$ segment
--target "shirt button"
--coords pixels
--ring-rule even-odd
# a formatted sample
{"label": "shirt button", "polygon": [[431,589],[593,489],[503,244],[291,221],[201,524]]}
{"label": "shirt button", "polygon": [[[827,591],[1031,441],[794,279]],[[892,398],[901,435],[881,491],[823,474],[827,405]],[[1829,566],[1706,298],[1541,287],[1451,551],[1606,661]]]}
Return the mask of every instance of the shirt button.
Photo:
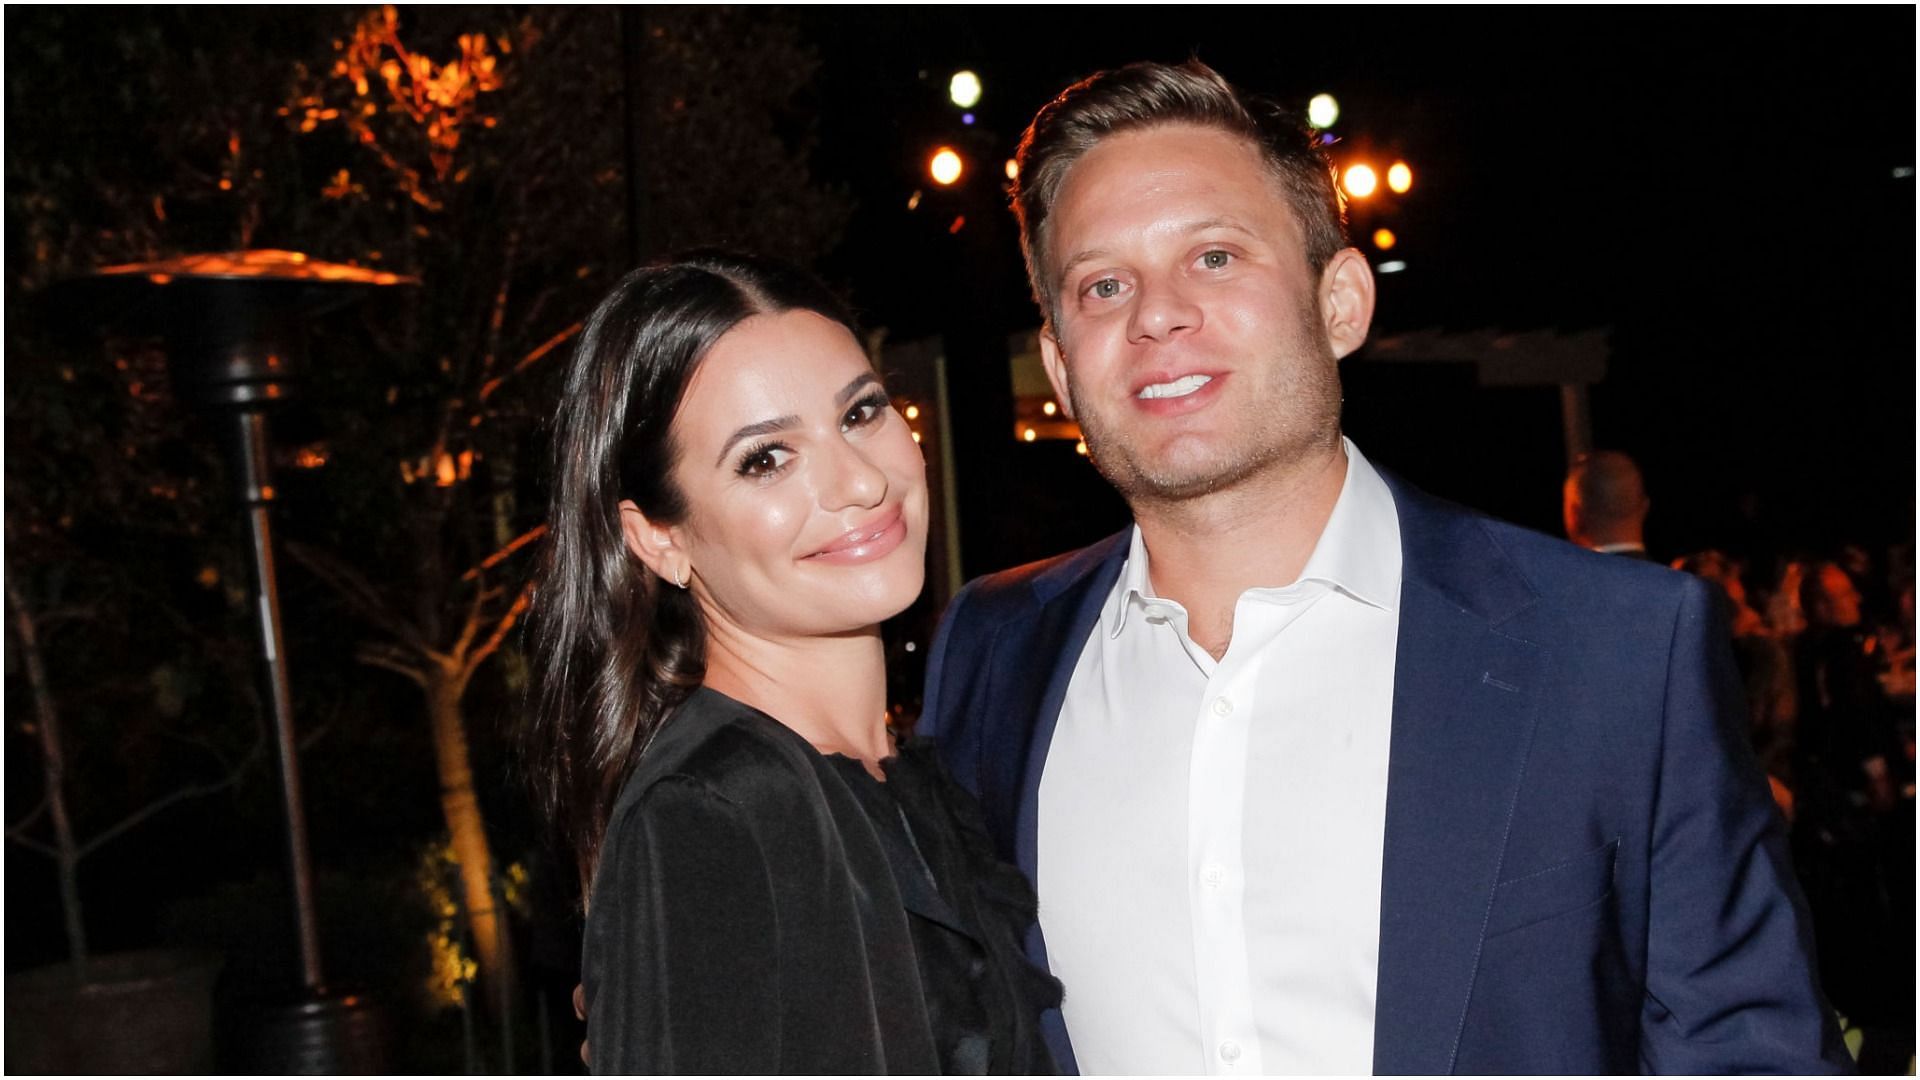
{"label": "shirt button", "polygon": [[1203,869],[1201,876],[1202,882],[1210,888],[1218,888],[1225,879],[1225,871],[1220,865],[1209,865]]}
{"label": "shirt button", "polygon": [[1228,698],[1223,696],[1215,699],[1212,706],[1213,713],[1219,717],[1225,717],[1230,715],[1234,709],[1233,702]]}
{"label": "shirt button", "polygon": [[1236,1041],[1228,1040],[1219,1044],[1218,1053],[1221,1060],[1227,1064],[1231,1064],[1238,1061],[1242,1054],[1242,1048]]}

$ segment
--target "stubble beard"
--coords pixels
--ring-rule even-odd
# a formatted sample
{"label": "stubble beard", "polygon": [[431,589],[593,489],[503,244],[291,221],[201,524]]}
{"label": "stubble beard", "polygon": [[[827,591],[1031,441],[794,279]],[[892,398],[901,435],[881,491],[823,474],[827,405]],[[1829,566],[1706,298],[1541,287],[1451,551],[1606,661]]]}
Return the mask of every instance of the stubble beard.
{"label": "stubble beard", "polygon": [[1336,359],[1323,328],[1310,309],[1303,317],[1304,333],[1295,341],[1281,345],[1269,361],[1270,369],[1288,373],[1271,400],[1240,399],[1226,433],[1199,447],[1180,447],[1179,440],[1155,454],[1122,426],[1114,423],[1077,383],[1069,354],[1065,365],[1069,387],[1089,453],[1096,468],[1131,505],[1178,504],[1234,489],[1263,478],[1289,475],[1338,442],[1342,397]]}

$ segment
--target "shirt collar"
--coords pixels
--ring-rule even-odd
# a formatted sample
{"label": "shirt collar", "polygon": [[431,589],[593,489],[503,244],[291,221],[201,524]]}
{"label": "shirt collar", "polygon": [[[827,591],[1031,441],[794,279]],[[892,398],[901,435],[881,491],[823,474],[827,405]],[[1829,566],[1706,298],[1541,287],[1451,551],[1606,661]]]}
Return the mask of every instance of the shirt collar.
{"label": "shirt collar", "polygon": [[[1373,607],[1389,612],[1397,610],[1403,565],[1398,515],[1391,492],[1382,478],[1348,438],[1341,437],[1348,464],[1341,491],[1327,523],[1298,580],[1323,583]],[[1155,599],[1149,580],[1149,558],[1138,524],[1132,528],[1127,559],[1107,605],[1104,621],[1110,637],[1119,635],[1135,602]],[[1289,586],[1249,589],[1248,594],[1269,593]]]}

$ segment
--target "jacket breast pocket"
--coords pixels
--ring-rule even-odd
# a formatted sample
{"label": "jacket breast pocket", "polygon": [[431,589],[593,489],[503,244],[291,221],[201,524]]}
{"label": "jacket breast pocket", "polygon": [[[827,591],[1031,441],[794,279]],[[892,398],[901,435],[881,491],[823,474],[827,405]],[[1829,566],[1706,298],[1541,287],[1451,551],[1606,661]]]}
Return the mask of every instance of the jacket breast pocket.
{"label": "jacket breast pocket", "polygon": [[1491,938],[1591,906],[1605,899],[1611,893],[1618,838],[1549,868],[1511,879],[1496,886],[1492,909],[1485,936]]}

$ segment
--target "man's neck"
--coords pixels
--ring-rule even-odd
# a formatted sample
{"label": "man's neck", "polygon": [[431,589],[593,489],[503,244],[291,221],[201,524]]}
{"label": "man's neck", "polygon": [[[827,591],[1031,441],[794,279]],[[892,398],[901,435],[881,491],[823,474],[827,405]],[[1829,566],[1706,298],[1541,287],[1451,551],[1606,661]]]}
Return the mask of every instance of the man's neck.
{"label": "man's neck", "polygon": [[1287,586],[1297,580],[1315,548],[1338,500],[1350,465],[1342,444],[1336,442],[1328,452],[1283,471],[1261,474],[1231,488],[1175,503],[1135,502],[1132,507],[1148,554],[1151,585],[1156,595],[1180,604],[1187,612],[1191,638],[1217,658],[1223,656],[1232,638],[1234,609],[1240,595],[1250,588]]}

